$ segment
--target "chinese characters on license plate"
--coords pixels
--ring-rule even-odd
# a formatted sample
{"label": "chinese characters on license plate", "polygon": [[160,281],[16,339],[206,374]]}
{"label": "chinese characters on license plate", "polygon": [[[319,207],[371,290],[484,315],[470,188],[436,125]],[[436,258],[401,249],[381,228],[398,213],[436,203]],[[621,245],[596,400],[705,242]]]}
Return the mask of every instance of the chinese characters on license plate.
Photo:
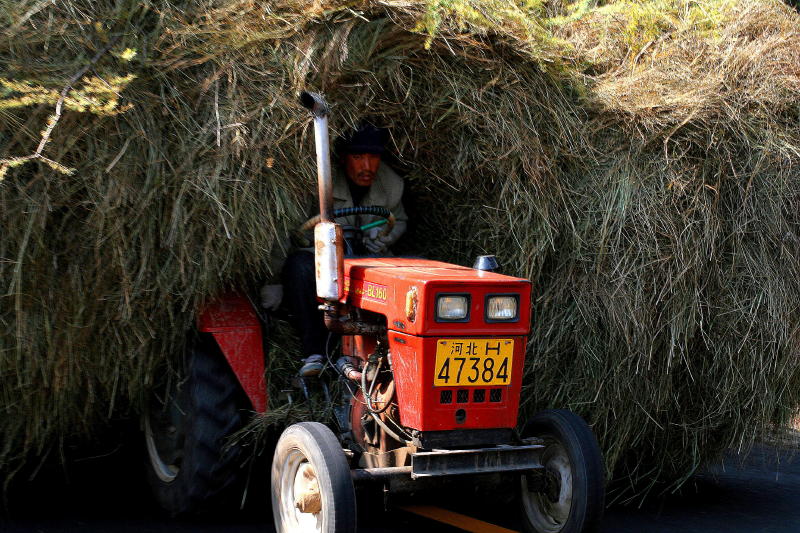
{"label": "chinese characters on license plate", "polygon": [[434,386],[447,386],[508,385],[510,381],[514,344],[514,339],[438,339],[437,345],[434,380]]}

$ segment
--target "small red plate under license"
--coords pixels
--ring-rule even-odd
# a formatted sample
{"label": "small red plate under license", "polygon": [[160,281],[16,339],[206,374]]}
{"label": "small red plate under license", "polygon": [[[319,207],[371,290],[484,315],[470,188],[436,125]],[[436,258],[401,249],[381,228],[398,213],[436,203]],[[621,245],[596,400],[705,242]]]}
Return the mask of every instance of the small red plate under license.
{"label": "small red plate under license", "polygon": [[514,340],[505,338],[479,339],[438,339],[437,345],[434,381],[434,386],[501,386],[510,384],[514,346]]}

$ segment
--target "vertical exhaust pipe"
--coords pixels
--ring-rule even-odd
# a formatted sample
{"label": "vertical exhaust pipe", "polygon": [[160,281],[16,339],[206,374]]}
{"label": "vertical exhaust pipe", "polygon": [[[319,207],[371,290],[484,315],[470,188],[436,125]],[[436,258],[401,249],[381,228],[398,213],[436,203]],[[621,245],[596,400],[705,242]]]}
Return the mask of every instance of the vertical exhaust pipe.
{"label": "vertical exhaust pipe", "polygon": [[333,184],[331,171],[328,124],[329,108],[321,94],[302,91],[300,95],[300,104],[311,112],[314,120],[316,155],[317,159],[318,185],[321,221],[314,227],[315,247],[315,264],[317,296],[330,304],[338,302],[344,295],[343,281],[344,277],[343,256],[343,235],[341,227],[333,221]]}
{"label": "vertical exhaust pipe", "polygon": [[300,101],[303,106],[310,111],[314,119],[315,141],[317,161],[318,185],[320,208],[320,217],[322,222],[332,222],[333,200],[333,187],[331,171],[329,142],[328,121],[329,108],[323,97],[317,93],[302,91],[300,95]]}

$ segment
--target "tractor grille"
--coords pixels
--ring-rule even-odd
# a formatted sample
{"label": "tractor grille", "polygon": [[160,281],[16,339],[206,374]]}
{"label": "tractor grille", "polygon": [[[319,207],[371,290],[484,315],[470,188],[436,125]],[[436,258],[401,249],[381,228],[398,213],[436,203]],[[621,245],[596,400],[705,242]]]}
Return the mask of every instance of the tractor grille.
{"label": "tractor grille", "polygon": [[448,404],[452,403],[452,390],[444,390],[440,392],[440,403],[443,404]]}
{"label": "tractor grille", "polygon": [[499,403],[503,401],[502,389],[496,388],[494,389],[475,389],[441,390],[439,393],[439,400],[440,404],[454,404],[452,403],[463,404],[470,403],[470,390],[472,390],[471,397],[471,403],[484,403],[486,402]]}

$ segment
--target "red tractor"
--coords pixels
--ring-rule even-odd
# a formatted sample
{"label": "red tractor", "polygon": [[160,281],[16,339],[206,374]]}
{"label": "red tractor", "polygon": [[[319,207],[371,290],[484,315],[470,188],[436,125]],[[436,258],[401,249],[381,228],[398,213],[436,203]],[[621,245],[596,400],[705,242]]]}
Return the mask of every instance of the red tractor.
{"label": "red tractor", "polygon": [[[431,260],[400,258],[343,258],[343,231],[334,218],[353,213],[333,210],[326,102],[316,93],[301,93],[301,103],[312,112],[315,124],[321,214],[306,225],[314,225],[317,294],[328,330],[341,336],[341,353],[327,355],[345,398],[334,399],[335,424],[305,421],[288,426],[277,441],[271,467],[272,507],[277,532],[352,532],[356,530],[356,501],[354,484],[380,484],[386,492],[412,491],[470,478],[474,483],[501,478],[518,487],[525,530],[538,533],[573,533],[597,530],[604,508],[604,468],[598,444],[589,426],[578,416],[566,410],[543,410],[516,431],[526,346],[531,324],[531,282],[493,272],[493,257],[483,256],[473,269]],[[240,451],[225,440],[246,423],[248,411],[265,412],[267,405],[262,325],[254,305],[243,295],[231,292],[207,306],[199,316],[196,336],[190,346],[185,377],[154,394],[144,424],[152,484],[159,502],[173,514],[198,510],[235,480]],[[360,207],[360,212],[384,215],[390,227],[394,218],[383,208]],[[300,380],[303,390],[324,383],[324,376]]]}

